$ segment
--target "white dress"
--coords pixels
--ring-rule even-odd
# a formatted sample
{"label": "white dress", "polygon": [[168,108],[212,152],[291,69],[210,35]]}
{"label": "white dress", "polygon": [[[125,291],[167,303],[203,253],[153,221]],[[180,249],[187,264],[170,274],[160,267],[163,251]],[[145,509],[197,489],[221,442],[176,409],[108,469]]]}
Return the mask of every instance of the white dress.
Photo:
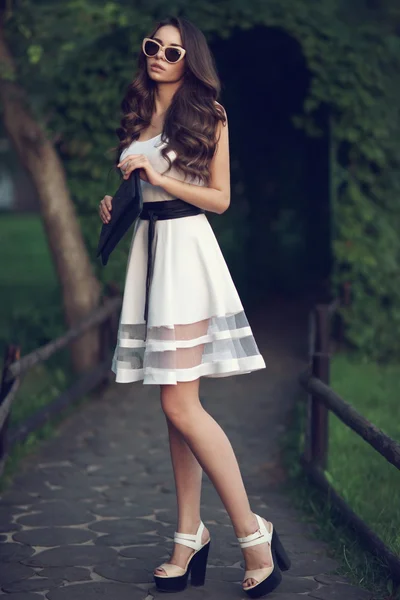
{"label": "white dress", "polygon": [[[150,287],[147,330],[144,315],[147,262],[148,220],[139,219],[133,233],[127,267],[122,309],[119,324],[118,337],[111,367],[118,383],[128,383],[143,380],[143,384],[175,384],[181,381],[190,381],[202,377],[222,377],[246,373],[265,368],[265,363],[254,338],[237,291],[212,228],[205,213],[156,222],[152,249],[153,273]],[[158,172],[163,172],[168,162],[160,155],[161,134],[149,140],[134,142],[122,152],[120,160],[131,154],[145,154]],[[144,202],[170,200],[175,198],[160,187],[141,181]],[[166,175],[185,181],[184,176],[172,167]],[[173,152],[169,156],[173,162]],[[201,183],[186,179],[192,183]]]}

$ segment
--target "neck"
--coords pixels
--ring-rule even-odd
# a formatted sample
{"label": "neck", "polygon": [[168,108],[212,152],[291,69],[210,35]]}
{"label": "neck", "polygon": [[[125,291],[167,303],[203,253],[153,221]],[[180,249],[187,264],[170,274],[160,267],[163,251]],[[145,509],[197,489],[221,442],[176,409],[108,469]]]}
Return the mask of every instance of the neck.
{"label": "neck", "polygon": [[172,101],[174,95],[177,90],[181,85],[183,81],[179,81],[171,83],[158,83],[155,93],[155,116],[160,116],[164,114],[168,109]]}

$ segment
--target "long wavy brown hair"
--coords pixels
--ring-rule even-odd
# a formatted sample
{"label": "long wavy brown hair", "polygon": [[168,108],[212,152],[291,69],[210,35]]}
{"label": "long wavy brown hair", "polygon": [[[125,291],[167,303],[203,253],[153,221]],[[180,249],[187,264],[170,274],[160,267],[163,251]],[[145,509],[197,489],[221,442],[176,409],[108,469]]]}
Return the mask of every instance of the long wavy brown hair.
{"label": "long wavy brown hair", "polygon": [[[210,179],[209,166],[217,145],[216,132],[219,121],[226,122],[224,111],[216,102],[219,96],[221,87],[214,60],[203,33],[187,19],[179,17],[168,17],[158,23],[148,37],[154,37],[158,29],[165,25],[172,25],[180,31],[183,46],[186,50],[184,79],[182,85],[178,88],[166,113],[162,135],[162,141],[166,143],[160,152],[168,164],[166,174],[173,165],[167,153],[175,150],[176,156],[173,166],[185,176],[197,178],[207,186]],[[138,139],[141,131],[149,127],[154,109],[156,84],[147,74],[146,57],[141,50],[138,59],[138,71],[136,77],[129,85],[121,105],[122,115],[120,127],[115,130],[120,141],[116,151],[116,164],[118,163],[121,152],[134,141]]]}

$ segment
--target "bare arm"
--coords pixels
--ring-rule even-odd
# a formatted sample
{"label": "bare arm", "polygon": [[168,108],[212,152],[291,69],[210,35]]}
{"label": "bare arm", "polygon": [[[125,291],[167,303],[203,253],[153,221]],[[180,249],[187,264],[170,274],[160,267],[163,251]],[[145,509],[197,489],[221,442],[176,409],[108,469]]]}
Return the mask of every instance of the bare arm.
{"label": "bare arm", "polygon": [[226,211],[230,204],[230,172],[229,149],[228,122],[226,119],[225,125],[219,122],[216,133],[216,139],[220,138],[210,165],[210,181],[208,187],[185,182],[166,175],[159,174],[150,163],[147,157],[143,155],[130,155],[117,165],[124,171],[124,179],[128,178],[134,169],[138,168],[142,169],[141,178],[153,185],[160,186],[167,192],[172,195],[205,210],[221,214]]}
{"label": "bare arm", "polygon": [[224,125],[220,121],[217,130],[217,140],[220,135],[220,138],[214,156],[210,164],[210,181],[208,187],[195,185],[172,178],[167,175],[163,176],[160,184],[167,192],[192,204],[209,211],[221,214],[228,209],[230,202],[230,175],[229,152],[228,121]]}

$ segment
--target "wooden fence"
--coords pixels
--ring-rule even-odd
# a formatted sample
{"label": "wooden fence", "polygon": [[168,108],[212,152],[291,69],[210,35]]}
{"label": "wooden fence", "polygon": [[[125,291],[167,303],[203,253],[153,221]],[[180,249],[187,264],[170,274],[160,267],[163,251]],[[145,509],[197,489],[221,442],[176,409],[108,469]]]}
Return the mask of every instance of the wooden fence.
{"label": "wooden fence", "polygon": [[308,393],[308,407],[305,449],[300,461],[310,479],[329,496],[332,502],[352,526],[368,549],[374,554],[387,561],[395,584],[400,584],[400,557],[395,555],[368,526],[347,504],[328,481],[324,473],[327,465],[329,436],[328,429],[329,411],[333,412],[341,421],[359,435],[390,463],[400,470],[400,445],[360,414],[348,403],[329,387],[330,375],[330,331],[331,317],[338,304],[338,300],[330,304],[317,304],[310,314],[309,327],[309,344],[310,368],[299,376],[300,383]]}
{"label": "wooden fence", "polygon": [[[6,348],[0,387],[0,475],[3,471],[5,462],[8,454],[15,444],[24,441],[30,433],[38,429],[70,404],[90,391],[108,383],[111,375],[110,367],[111,349],[116,339],[119,321],[119,311],[122,301],[116,286],[110,285],[102,304],[79,324],[69,330],[65,334],[21,358],[21,348],[16,345],[10,345]],[[101,356],[98,364],[73,382],[71,386],[48,404],[40,409],[25,421],[12,428],[10,426],[10,419],[11,407],[24,375],[35,366],[47,360],[58,351],[66,347],[74,340],[93,327],[100,327],[101,343]]]}

